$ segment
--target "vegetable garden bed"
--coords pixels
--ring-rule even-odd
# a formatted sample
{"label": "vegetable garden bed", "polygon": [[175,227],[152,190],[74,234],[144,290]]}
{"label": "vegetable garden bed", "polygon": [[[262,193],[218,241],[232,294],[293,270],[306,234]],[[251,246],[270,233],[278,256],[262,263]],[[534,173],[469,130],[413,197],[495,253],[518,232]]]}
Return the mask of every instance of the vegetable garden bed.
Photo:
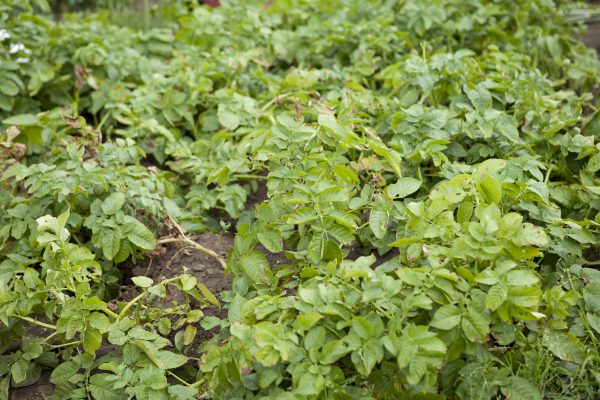
{"label": "vegetable garden bed", "polygon": [[[7,0],[0,8],[0,398],[21,399],[381,399],[593,399],[600,389],[600,176],[600,119],[595,98],[600,75],[597,53],[583,45],[582,3],[556,1],[418,0],[396,1],[228,1],[213,9],[190,2],[147,2],[143,22],[124,27],[111,22],[128,18],[100,11],[54,17],[44,0]],[[594,48],[593,34],[584,41]]]}

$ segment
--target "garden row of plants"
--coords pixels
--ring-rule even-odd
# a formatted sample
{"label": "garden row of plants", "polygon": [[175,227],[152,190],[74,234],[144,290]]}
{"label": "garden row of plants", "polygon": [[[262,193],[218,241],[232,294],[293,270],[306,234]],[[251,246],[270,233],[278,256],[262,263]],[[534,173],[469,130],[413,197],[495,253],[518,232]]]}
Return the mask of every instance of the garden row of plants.
{"label": "garden row of plants", "polygon": [[[65,14],[57,21],[44,0],[4,0],[0,5],[0,377],[0,398],[7,398],[11,388],[35,384],[43,370],[50,370],[55,399],[439,399],[592,399],[600,388],[600,120],[594,96],[600,76],[597,54],[578,41],[583,28],[569,16],[578,3],[561,1],[459,0],[224,1],[218,9],[192,5],[164,11],[160,27],[141,30],[111,24],[107,13]],[[152,256],[167,238],[187,237],[207,231],[236,234],[223,272],[232,276],[232,290],[211,294],[205,283],[186,273],[158,282],[142,275],[131,279],[138,292],[129,299],[118,295],[131,260]],[[266,186],[266,200],[247,208],[249,195]],[[287,262],[270,266],[268,253],[285,254]],[[208,307],[224,307],[225,319],[202,311]],[[201,331],[217,332],[210,340],[198,343]]]}

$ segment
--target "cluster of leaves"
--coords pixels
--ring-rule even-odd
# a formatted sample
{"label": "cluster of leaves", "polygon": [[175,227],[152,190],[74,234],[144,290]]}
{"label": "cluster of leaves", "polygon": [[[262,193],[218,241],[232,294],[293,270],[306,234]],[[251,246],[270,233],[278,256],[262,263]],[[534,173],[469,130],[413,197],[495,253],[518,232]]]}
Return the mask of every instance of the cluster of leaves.
{"label": "cluster of leaves", "polygon": [[[56,23],[44,1],[6,1],[0,8],[0,111],[4,127],[0,139],[0,207],[7,211],[0,215],[0,393],[37,381],[42,367],[52,368],[56,399],[189,399],[206,390],[215,398],[465,398],[592,398],[600,388],[600,275],[597,271],[600,233],[600,118],[591,94],[600,81],[598,56],[576,40],[582,30],[567,18],[573,2],[488,0],[326,1],[282,0],[267,2],[227,1],[219,9],[181,7],[158,28],[139,31],[110,24],[105,14],[65,15]],[[199,308],[220,303],[196,278],[186,274],[156,283],[145,277],[132,278],[140,294],[116,301],[121,263],[155,248],[164,217],[176,219],[187,232],[230,229],[237,233],[226,263],[233,289],[222,294],[228,318],[204,317]],[[249,194],[264,182],[267,195],[256,207],[245,209]],[[219,327],[219,334],[199,347],[196,342],[197,330]],[[270,266],[268,252],[285,255],[287,262]]]}

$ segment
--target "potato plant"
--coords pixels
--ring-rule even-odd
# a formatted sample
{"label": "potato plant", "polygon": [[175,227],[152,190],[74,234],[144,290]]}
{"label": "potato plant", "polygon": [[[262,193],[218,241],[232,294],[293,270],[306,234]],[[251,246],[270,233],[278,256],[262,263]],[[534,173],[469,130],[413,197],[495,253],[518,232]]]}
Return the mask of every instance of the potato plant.
{"label": "potato plant", "polygon": [[[19,387],[34,385],[46,370],[54,387],[53,399],[178,399],[593,399],[600,390],[600,115],[595,98],[600,80],[598,55],[580,42],[583,4],[554,0],[441,0],[223,1],[219,8],[177,3],[145,10],[161,23],[144,29],[112,23],[110,12],[63,13],[58,20],[45,0],[6,0],[0,9],[0,400]],[[164,279],[127,275],[133,261],[156,256],[162,246],[180,241],[218,260],[231,278],[231,288],[216,294],[189,271]],[[206,230],[235,237],[226,259],[191,239]]]}

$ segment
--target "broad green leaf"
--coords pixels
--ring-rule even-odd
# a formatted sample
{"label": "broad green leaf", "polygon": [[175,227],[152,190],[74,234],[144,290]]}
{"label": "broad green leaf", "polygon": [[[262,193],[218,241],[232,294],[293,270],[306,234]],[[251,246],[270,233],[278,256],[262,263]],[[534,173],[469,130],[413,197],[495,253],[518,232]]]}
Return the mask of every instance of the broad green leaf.
{"label": "broad green leaf", "polygon": [[130,217],[126,217],[126,222],[122,225],[123,233],[127,239],[136,246],[143,249],[148,250],[153,250],[156,246],[156,241],[151,231],[145,226],[140,222],[134,218]]}
{"label": "broad green leaf", "polygon": [[5,119],[2,122],[7,125],[20,125],[22,126],[35,125],[39,123],[38,119],[35,115],[31,114],[18,114]]}
{"label": "broad green leaf", "polygon": [[305,331],[310,329],[313,326],[320,320],[323,318],[323,315],[317,312],[310,312],[306,313],[301,313],[296,319],[294,323],[295,328],[301,331]]}
{"label": "broad green leaf", "polygon": [[546,329],[542,338],[542,344],[556,356],[562,360],[569,361],[580,364],[585,360],[586,356],[585,347],[577,337],[569,333],[558,332],[550,329]]}
{"label": "broad green leaf", "polygon": [[226,128],[233,131],[238,128],[241,122],[241,118],[235,113],[230,111],[224,107],[219,106],[219,109],[217,114],[219,122]]}
{"label": "broad green leaf", "polygon": [[389,197],[394,198],[403,198],[408,196],[416,192],[421,186],[422,182],[414,178],[410,177],[402,177],[404,178],[399,178],[397,182],[386,187],[386,191]]}
{"label": "broad green leaf", "polygon": [[532,271],[526,270],[513,270],[508,272],[507,277],[507,281],[508,285],[515,286],[529,286],[537,284],[539,280],[538,276]]}
{"label": "broad green leaf", "polygon": [[500,203],[502,196],[502,192],[501,183],[495,178],[491,176],[487,176],[479,183],[478,189],[483,199],[488,203],[493,203],[497,204]]}
{"label": "broad green leaf", "polygon": [[114,375],[101,373],[99,374],[94,374],[90,377],[89,388],[91,394],[94,400],[124,400],[129,397],[122,391],[114,387],[115,382],[114,379]]}
{"label": "broad green leaf", "polygon": [[119,252],[121,245],[122,237],[120,228],[116,227],[118,228],[113,229],[107,228],[102,230],[101,243],[103,255],[109,260],[114,259]]}
{"label": "broad green leaf", "polygon": [[168,369],[172,369],[177,368],[183,365],[188,361],[187,357],[181,354],[177,354],[172,352],[163,350],[159,350],[157,353],[157,357],[161,362],[162,366],[158,366],[161,368]]}
{"label": "broad green leaf", "polygon": [[283,243],[280,231],[279,230],[269,226],[266,226],[257,233],[257,237],[260,242],[265,248],[271,252],[276,253],[280,253],[283,249]]}
{"label": "broad green leaf", "polygon": [[482,112],[487,110],[492,107],[492,99],[491,95],[488,90],[480,86],[474,89],[470,89],[465,87],[465,92],[473,105],[478,111]]}
{"label": "broad green leaf", "polygon": [[102,211],[107,215],[113,215],[122,208],[125,202],[125,194],[118,192],[114,192],[105,199],[102,204]]}
{"label": "broad green leaf", "polygon": [[176,400],[192,400],[197,398],[198,393],[198,389],[193,387],[180,385],[169,385],[168,390],[171,399]]}
{"label": "broad green leaf", "polygon": [[97,312],[92,312],[88,317],[88,322],[90,326],[98,330],[99,332],[104,333],[108,332],[111,324],[109,319],[105,314]]}
{"label": "broad green leaf", "polygon": [[443,330],[449,330],[453,328],[459,324],[461,319],[461,311],[457,306],[453,305],[446,305],[439,308],[435,313],[432,320],[429,325],[435,328]]}
{"label": "broad green leaf", "polygon": [[240,264],[246,276],[252,280],[252,282],[263,285],[270,285],[272,276],[267,259],[262,253],[256,250],[254,250],[249,253],[244,255],[240,259]]}
{"label": "broad green leaf", "polygon": [[506,160],[496,159],[489,159],[481,163],[480,163],[472,174],[474,182],[479,185],[485,178],[491,176],[506,166],[507,162]]}
{"label": "broad green leaf", "polygon": [[525,379],[521,377],[517,376],[512,376],[508,378],[506,383],[502,385],[501,391],[505,395],[507,399],[514,400],[542,400],[542,395],[540,391],[536,386],[536,385]]}
{"label": "broad green leaf", "polygon": [[492,286],[489,290],[486,296],[485,302],[486,308],[487,308],[493,311],[497,310],[508,298],[508,289],[505,284],[501,282]]}
{"label": "broad green leaf", "polygon": [[486,317],[479,313],[471,310],[467,312],[463,315],[462,322],[462,328],[466,338],[471,341],[483,341],[490,330],[489,327],[489,321]]}
{"label": "broad green leaf", "polygon": [[369,218],[369,226],[376,237],[380,239],[384,237],[387,232],[387,228],[388,224],[389,216],[388,212],[384,209],[380,207],[376,207],[371,210]]}
{"label": "broad green leaf", "polygon": [[287,218],[287,224],[301,224],[310,222],[319,219],[315,212],[308,208],[301,208],[297,210],[296,209],[295,214],[291,215]]}
{"label": "broad green leaf", "polygon": [[102,334],[97,328],[88,327],[82,334],[83,346],[84,350],[88,353],[92,354],[96,352],[100,347],[102,343]]}
{"label": "broad green leaf", "polygon": [[21,359],[17,361],[11,365],[10,370],[11,376],[13,381],[18,384],[26,380],[27,378],[27,374],[29,367],[29,362]]}
{"label": "broad green leaf", "polygon": [[138,276],[136,277],[132,277],[131,279],[134,284],[139,287],[143,288],[147,288],[153,285],[154,281],[150,278],[145,276]]}

